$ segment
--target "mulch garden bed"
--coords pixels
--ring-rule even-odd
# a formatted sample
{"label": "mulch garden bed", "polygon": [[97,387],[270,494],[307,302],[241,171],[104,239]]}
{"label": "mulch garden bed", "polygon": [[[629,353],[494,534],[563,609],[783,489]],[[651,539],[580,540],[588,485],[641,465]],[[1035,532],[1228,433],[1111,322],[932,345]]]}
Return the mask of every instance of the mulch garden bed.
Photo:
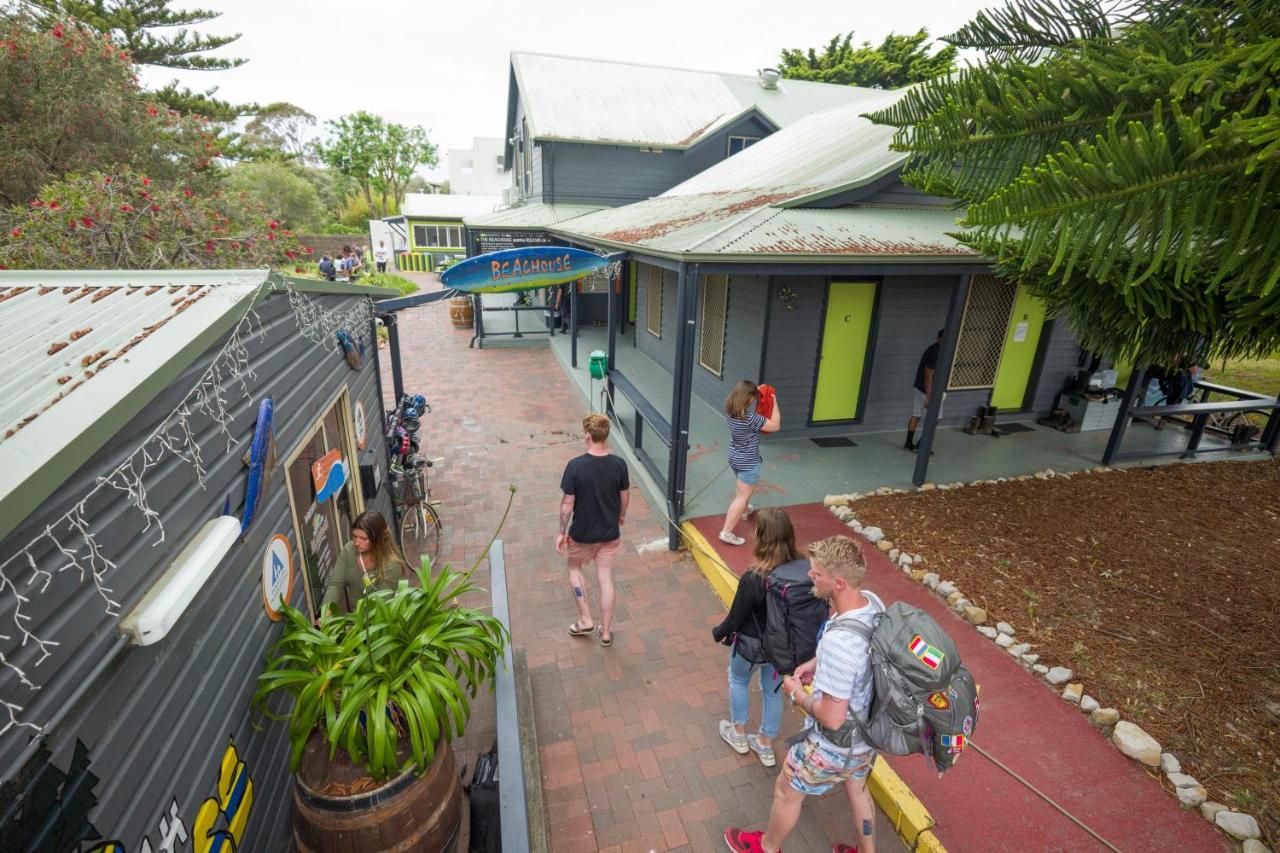
{"label": "mulch garden bed", "polygon": [[1280,461],[1228,461],[1058,477],[862,499],[854,507],[862,524],[880,526],[903,550],[925,556],[924,568],[952,581],[995,620],[1011,622],[1020,641],[1032,642],[1043,663],[1070,667],[1087,693],[1152,734],[1208,790],[1210,799],[1256,815],[1273,845],[1280,837]]}

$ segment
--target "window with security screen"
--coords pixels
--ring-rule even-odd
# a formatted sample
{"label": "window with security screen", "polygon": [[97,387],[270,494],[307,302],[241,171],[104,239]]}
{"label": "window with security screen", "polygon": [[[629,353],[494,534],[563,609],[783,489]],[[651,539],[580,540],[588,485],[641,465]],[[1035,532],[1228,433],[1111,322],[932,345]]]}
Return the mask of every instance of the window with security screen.
{"label": "window with security screen", "polygon": [[958,340],[954,362],[948,387],[953,390],[990,388],[994,386],[1006,338],[1017,289],[1016,284],[993,276],[974,276],[971,280]]}
{"label": "window with security screen", "polygon": [[699,364],[717,376],[722,376],[725,344],[729,279],[726,274],[705,275],[701,292],[699,358]]}
{"label": "window with security screen", "polygon": [[661,338],[662,326],[663,269],[653,266],[646,266],[646,325],[647,331],[656,337]]}

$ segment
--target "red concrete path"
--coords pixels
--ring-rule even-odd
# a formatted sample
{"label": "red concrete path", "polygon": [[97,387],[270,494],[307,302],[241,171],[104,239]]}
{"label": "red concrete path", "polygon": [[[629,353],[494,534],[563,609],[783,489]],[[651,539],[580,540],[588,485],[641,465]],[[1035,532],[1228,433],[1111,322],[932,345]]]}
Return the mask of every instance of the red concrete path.
{"label": "red concrete path", "polygon": [[[952,637],[963,660],[981,687],[981,716],[973,741],[1034,785],[1116,847],[1128,851],[1230,850],[1227,839],[1193,812],[1186,812],[1143,767],[1121,755],[1080,713],[998,647],[953,614],[930,591],[893,568],[884,553],[857,536],[869,561],[866,585],[889,603],[900,600],[929,612]],[[994,764],[973,750],[941,779],[918,756],[894,757],[889,762],[937,820],[936,835],[951,853],[967,851],[1073,851],[1105,849],[1100,843]],[[800,543],[851,531],[819,503],[788,507]],[[749,547],[728,547],[716,539],[723,515],[692,520],[730,568],[739,574],[749,566]]]}

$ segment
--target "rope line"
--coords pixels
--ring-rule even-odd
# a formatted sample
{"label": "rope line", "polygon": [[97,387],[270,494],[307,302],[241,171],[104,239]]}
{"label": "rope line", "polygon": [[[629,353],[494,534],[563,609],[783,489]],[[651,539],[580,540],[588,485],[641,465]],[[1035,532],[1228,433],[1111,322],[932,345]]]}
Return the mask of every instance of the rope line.
{"label": "rope line", "polygon": [[1011,776],[1078,826],[1113,853],[1123,853],[1120,849],[1111,843],[1030,782],[972,741],[968,745]]}

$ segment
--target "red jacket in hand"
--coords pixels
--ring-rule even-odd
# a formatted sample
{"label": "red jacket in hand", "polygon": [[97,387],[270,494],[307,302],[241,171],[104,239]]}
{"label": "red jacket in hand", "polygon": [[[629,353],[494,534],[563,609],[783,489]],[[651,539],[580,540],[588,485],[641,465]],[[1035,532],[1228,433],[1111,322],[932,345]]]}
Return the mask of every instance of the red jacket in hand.
{"label": "red jacket in hand", "polygon": [[770,418],[773,412],[776,396],[776,390],[773,386],[766,384],[762,384],[757,387],[758,395],[756,410],[759,414],[767,419]]}

